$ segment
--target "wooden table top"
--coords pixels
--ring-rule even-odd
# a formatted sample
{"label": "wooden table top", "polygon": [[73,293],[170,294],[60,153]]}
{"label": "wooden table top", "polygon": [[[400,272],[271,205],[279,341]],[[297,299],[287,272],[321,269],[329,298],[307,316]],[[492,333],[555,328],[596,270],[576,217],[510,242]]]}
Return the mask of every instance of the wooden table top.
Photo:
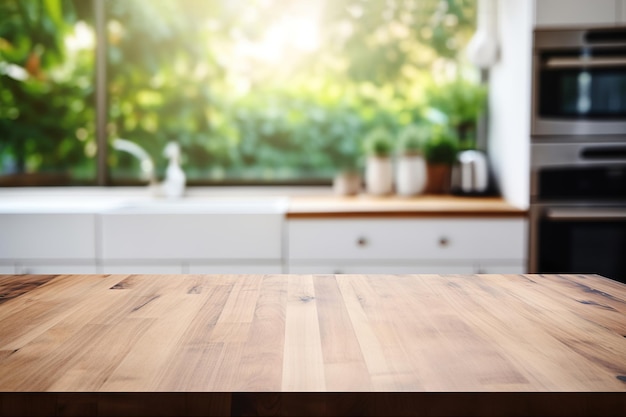
{"label": "wooden table top", "polygon": [[288,218],[345,217],[441,217],[445,216],[486,217],[522,217],[526,216],[526,211],[509,204],[502,197],[470,197],[447,195],[421,195],[412,197],[392,196],[374,196],[363,194],[364,195],[342,197],[333,195],[301,196],[290,197],[287,213]]}
{"label": "wooden table top", "polygon": [[31,391],[150,392],[154,391],[287,392],[349,391],[354,392],[523,391],[626,391],[626,285],[593,275],[492,275],[20,275],[0,275],[0,391]]}

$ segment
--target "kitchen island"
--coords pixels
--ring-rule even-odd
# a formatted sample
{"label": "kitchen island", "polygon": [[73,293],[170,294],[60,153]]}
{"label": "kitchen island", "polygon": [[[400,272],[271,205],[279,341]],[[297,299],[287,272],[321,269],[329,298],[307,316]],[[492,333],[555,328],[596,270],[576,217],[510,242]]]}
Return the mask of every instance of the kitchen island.
{"label": "kitchen island", "polygon": [[423,415],[613,415],[626,413],[626,285],[598,276],[588,275],[91,275],[0,275],[0,415]]}

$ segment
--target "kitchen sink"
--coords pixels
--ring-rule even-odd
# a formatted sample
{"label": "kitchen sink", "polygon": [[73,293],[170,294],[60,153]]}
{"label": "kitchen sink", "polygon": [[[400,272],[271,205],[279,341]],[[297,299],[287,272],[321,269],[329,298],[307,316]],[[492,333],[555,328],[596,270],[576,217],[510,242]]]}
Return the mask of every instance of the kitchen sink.
{"label": "kitchen sink", "polygon": [[257,197],[253,198],[245,197],[192,197],[173,200],[154,198],[150,199],[122,202],[118,205],[107,211],[113,213],[275,213],[279,214],[285,212],[287,207],[287,198],[275,197]]}
{"label": "kitchen sink", "polygon": [[131,187],[125,188],[85,187],[67,188],[62,189],[4,190],[0,193],[0,213],[165,213],[258,213],[283,214],[287,209],[288,197],[274,194],[268,195],[248,193],[237,193],[227,194],[223,191],[203,190],[192,190],[189,195],[176,199],[152,196],[145,188]]}

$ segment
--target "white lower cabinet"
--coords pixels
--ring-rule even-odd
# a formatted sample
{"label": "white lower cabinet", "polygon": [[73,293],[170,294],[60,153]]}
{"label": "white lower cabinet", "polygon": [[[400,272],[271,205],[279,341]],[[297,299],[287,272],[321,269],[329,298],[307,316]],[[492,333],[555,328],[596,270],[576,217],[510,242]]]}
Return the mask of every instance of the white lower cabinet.
{"label": "white lower cabinet", "polygon": [[279,274],[283,273],[282,263],[263,264],[247,264],[243,263],[235,264],[189,264],[186,269],[188,273],[193,274]]}
{"label": "white lower cabinet", "polygon": [[144,263],[122,264],[105,264],[100,267],[100,272],[106,274],[179,274],[183,273],[196,274],[278,274],[283,273],[281,263],[263,264],[247,264],[243,263],[221,264],[200,263],[196,264],[190,264],[183,262],[176,264],[157,264],[149,262]]}
{"label": "white lower cabinet", "polygon": [[100,266],[100,273],[107,274],[180,274],[184,272],[183,269],[182,264],[163,264],[146,263],[142,264],[104,264]]}
{"label": "white lower cabinet", "polygon": [[282,273],[282,230],[285,216],[281,213],[108,213],[101,216],[101,238],[100,253],[102,264],[101,273],[157,273],[238,274],[249,274]]}
{"label": "white lower cabinet", "polygon": [[288,256],[288,273],[448,273],[525,273],[526,255],[526,220],[522,218],[468,218],[370,219],[292,219],[287,222]]}
{"label": "white lower cabinet", "polygon": [[485,274],[522,274],[527,273],[527,266],[525,260],[519,260],[516,262],[510,261],[507,263],[501,263],[495,262],[491,263],[485,262],[479,263],[477,267],[476,273]]}
{"label": "white lower cabinet", "polygon": [[196,213],[174,214],[135,213],[125,214],[105,214],[101,216],[101,255],[104,262],[111,260],[134,260],[138,259],[163,261],[171,259],[184,261],[202,259],[208,260],[249,259],[267,260],[272,259],[279,261],[281,256],[281,230],[283,218],[281,214],[208,214]]}
{"label": "white lower cabinet", "polygon": [[474,265],[386,265],[380,264],[376,265],[342,264],[327,265],[297,264],[291,264],[288,269],[289,274],[470,274],[474,273]]}
{"label": "white lower cabinet", "polygon": [[14,213],[0,213],[0,272],[15,274],[76,274],[97,273],[96,260],[96,215],[88,213]]}
{"label": "white lower cabinet", "polygon": [[95,263],[53,263],[48,261],[44,263],[39,263],[35,262],[29,263],[17,263],[15,273],[20,274],[95,274],[98,273],[98,269]]}
{"label": "white lower cabinet", "polygon": [[282,213],[263,214],[139,213],[82,214],[2,213],[0,217],[0,274],[115,274],[278,274],[283,273],[302,274],[317,273],[324,274],[359,273],[382,274],[419,274],[526,273],[526,219],[521,217],[501,218],[375,218],[285,219]]}
{"label": "white lower cabinet", "polygon": [[28,261],[34,260],[42,264],[47,260],[57,263],[62,259],[71,260],[72,265],[75,261],[94,262],[96,254],[96,214],[75,213],[0,213],[0,260],[6,260],[11,262]]}

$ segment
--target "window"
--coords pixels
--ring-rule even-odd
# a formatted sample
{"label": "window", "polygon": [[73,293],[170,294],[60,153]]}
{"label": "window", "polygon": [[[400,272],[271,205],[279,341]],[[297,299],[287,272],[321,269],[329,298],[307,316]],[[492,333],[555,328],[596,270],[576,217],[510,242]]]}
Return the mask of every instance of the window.
{"label": "window", "polygon": [[95,157],[96,152],[94,98],[94,39],[91,21],[93,14],[88,2],[10,0],[0,2],[0,175],[0,184],[39,185],[74,183],[94,183],[96,174]]}
{"label": "window", "polygon": [[[462,52],[474,29],[476,0],[210,0],[11,0],[0,2],[0,166],[5,185],[28,179],[33,184],[95,184],[97,176],[96,154],[106,152],[105,176],[108,184],[130,184],[142,181],[138,159],[112,146],[116,138],[128,139],[147,150],[161,176],[166,167],[163,147],[172,140],[181,144],[184,168],[190,184],[287,183],[328,183],[337,169],[347,164],[358,164],[363,138],[371,130],[381,126],[396,134],[405,127],[430,118],[429,88],[460,74],[475,80],[477,71],[464,61]],[[106,110],[106,139],[96,139],[96,75],[95,47],[98,36],[106,41]],[[98,28],[94,14],[95,1],[103,1],[105,18]],[[97,143],[107,143],[106,149],[98,149]]]}

